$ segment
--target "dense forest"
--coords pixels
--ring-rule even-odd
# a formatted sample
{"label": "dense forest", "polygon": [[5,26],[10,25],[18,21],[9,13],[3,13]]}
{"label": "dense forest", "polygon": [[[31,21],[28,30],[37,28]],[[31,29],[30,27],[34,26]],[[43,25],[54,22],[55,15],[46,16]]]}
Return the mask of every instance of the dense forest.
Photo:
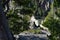
{"label": "dense forest", "polygon": [[[12,32],[12,34],[18,34],[22,32],[28,31],[27,32],[30,32],[35,34],[40,34],[41,33],[40,30],[42,30],[42,29],[44,30],[47,30],[47,29],[43,29],[43,28],[41,28],[41,26],[40,25],[43,25],[44,27],[48,28],[49,31],[50,31],[51,35],[47,37],[49,38],[49,40],[60,40],[60,0],[10,0],[8,1],[8,0],[2,0],[2,1],[0,1],[0,4],[3,4],[3,6],[1,7],[1,5],[0,5],[0,13],[3,13],[1,12],[2,11],[1,8],[3,9],[5,17],[5,15],[8,21],[8,24],[7,25],[9,25],[10,30]],[[34,19],[32,19],[32,16]],[[5,19],[3,20],[4,21]],[[6,1],[7,1],[7,2]],[[3,8],[2,7],[3,7]],[[1,14],[0,14],[1,15]],[[3,14],[2,15],[3,15]],[[1,20],[0,20],[1,21]],[[3,23],[4,23],[4,22]]]}

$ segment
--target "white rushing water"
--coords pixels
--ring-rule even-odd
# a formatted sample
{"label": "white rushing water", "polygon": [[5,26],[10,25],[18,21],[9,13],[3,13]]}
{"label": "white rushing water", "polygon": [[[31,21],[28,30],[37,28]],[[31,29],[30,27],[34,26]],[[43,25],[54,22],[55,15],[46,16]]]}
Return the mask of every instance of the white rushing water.
{"label": "white rushing water", "polygon": [[38,26],[39,24],[38,19],[37,21],[33,15],[30,20],[30,26],[29,26],[32,30],[34,27],[34,23],[35,21],[35,25]]}

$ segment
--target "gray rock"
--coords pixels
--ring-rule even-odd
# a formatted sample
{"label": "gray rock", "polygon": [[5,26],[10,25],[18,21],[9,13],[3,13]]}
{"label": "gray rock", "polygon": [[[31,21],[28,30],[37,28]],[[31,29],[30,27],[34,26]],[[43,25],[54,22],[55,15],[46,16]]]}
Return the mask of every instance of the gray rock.
{"label": "gray rock", "polygon": [[24,35],[18,34],[20,35],[15,35],[16,39],[17,40],[48,40],[48,38],[46,34],[22,34]]}

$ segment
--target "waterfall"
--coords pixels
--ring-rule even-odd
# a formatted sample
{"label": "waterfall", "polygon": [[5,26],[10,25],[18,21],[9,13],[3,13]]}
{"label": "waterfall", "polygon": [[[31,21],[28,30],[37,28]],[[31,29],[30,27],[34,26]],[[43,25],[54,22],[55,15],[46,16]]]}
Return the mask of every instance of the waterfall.
{"label": "waterfall", "polygon": [[34,22],[37,27],[39,25],[38,20],[36,20],[34,16],[31,16],[30,23],[30,27],[29,25],[30,29],[33,29],[34,27]]}

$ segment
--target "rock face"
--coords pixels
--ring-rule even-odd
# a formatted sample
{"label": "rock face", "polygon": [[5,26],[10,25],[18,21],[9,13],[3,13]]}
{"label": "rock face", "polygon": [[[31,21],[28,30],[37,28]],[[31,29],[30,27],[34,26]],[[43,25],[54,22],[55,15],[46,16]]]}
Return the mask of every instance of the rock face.
{"label": "rock face", "polygon": [[4,27],[0,26],[0,40],[7,40],[7,38],[5,37],[7,37],[6,33],[3,28]]}
{"label": "rock face", "polygon": [[[8,25],[5,13],[3,7],[2,0],[0,0],[0,40],[13,40],[12,36],[8,27]],[[5,1],[6,1],[7,0],[5,0]],[[6,5],[5,4],[5,6],[6,6]]]}

